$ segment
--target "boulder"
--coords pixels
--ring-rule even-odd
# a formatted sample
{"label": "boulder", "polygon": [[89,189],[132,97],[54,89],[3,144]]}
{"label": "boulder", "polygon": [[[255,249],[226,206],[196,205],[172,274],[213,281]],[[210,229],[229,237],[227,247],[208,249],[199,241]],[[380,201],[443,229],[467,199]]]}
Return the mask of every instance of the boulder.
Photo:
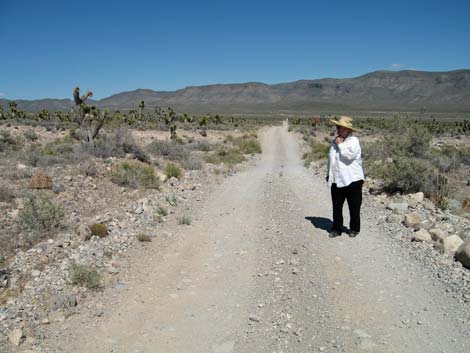
{"label": "boulder", "polygon": [[448,237],[446,237],[443,241],[443,249],[446,254],[448,254],[453,255],[464,242],[463,241],[458,235],[452,235]]}
{"label": "boulder", "polygon": [[24,341],[26,337],[21,329],[14,329],[9,333],[8,338],[11,344],[15,346],[20,346]]}
{"label": "boulder", "polygon": [[81,241],[86,241],[90,239],[92,235],[92,232],[88,226],[88,225],[83,224],[79,224],[75,229],[75,232],[78,236]]}
{"label": "boulder", "polygon": [[455,259],[461,263],[465,267],[470,269],[470,238],[469,238],[463,243],[462,243],[455,253],[454,255]]}
{"label": "boulder", "polygon": [[404,202],[400,202],[402,203],[389,203],[386,207],[394,213],[397,214],[405,214],[408,210],[408,203]]}
{"label": "boulder", "polygon": [[432,240],[431,236],[428,231],[423,228],[414,233],[413,235],[413,239],[414,241],[423,242],[428,242],[428,243],[432,242]]}
{"label": "boulder", "polygon": [[43,172],[39,171],[32,175],[29,186],[32,189],[51,189],[53,184],[52,179],[50,176]]}
{"label": "boulder", "polygon": [[416,212],[412,212],[405,215],[404,224],[406,227],[411,228],[415,227],[415,226],[423,221],[422,217]]}

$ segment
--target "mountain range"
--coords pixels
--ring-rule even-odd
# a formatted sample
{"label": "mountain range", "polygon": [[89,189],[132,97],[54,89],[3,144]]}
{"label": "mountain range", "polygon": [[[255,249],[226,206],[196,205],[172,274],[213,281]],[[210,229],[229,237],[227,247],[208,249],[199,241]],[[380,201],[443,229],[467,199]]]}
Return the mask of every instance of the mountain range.
{"label": "mountain range", "polygon": [[[144,100],[146,109],[152,109],[156,106],[170,106],[177,111],[197,114],[210,112],[222,114],[253,113],[271,114],[288,113],[309,113],[329,111],[368,111],[372,110],[399,111],[470,112],[470,70],[463,69],[446,72],[431,72],[407,70],[399,71],[376,71],[358,77],[341,79],[329,78],[281,83],[272,85],[256,82],[229,84],[217,84],[201,86],[192,86],[174,91],[157,91],[149,89],[141,89],[115,94],[106,98],[89,102],[100,108],[123,111],[138,108],[139,103]],[[19,109],[32,112],[44,109],[52,111],[69,111],[74,105],[73,101],[66,99],[50,99],[16,100]],[[0,103],[4,108],[8,107],[8,100],[0,98]]]}

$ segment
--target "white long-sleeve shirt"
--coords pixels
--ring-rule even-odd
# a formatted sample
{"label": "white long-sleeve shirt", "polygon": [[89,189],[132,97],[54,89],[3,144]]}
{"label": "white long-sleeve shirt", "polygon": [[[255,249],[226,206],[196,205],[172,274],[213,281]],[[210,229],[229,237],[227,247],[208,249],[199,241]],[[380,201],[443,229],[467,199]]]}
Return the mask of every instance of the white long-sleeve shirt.
{"label": "white long-sleeve shirt", "polygon": [[361,149],[359,141],[356,136],[348,136],[342,143],[338,145],[333,141],[329,151],[328,168],[328,185],[330,188],[333,183],[336,183],[337,187],[343,187],[347,186],[353,182],[364,179],[364,175],[362,166]]}

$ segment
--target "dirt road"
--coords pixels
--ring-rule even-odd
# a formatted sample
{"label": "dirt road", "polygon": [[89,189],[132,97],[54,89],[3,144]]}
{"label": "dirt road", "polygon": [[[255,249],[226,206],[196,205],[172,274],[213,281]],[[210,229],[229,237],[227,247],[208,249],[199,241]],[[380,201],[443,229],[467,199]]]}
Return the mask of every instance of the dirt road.
{"label": "dirt road", "polygon": [[349,238],[345,235],[330,240],[327,236],[331,209],[328,189],[325,183],[302,166],[297,140],[283,127],[271,127],[260,135],[263,151],[262,159],[253,167],[227,179],[196,209],[192,209],[193,221],[189,227],[179,226],[176,236],[164,247],[156,241],[132,264],[124,289],[109,289],[110,304],[104,306],[96,322],[87,322],[79,316],[67,319],[68,334],[58,337],[55,346],[58,351],[69,352],[178,353],[286,352],[470,352],[468,317],[463,317],[454,298],[429,280],[412,261],[402,258],[377,231],[372,210],[364,209],[363,230],[357,238]]}

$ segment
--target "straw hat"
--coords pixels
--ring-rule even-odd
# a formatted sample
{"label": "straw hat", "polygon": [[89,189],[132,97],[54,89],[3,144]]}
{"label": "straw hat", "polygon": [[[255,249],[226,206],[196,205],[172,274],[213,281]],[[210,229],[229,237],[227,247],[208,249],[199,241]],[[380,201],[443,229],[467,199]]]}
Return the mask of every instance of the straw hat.
{"label": "straw hat", "polygon": [[352,122],[352,118],[346,116],[342,116],[338,119],[340,120],[336,120],[330,119],[330,121],[338,126],[341,126],[349,129],[353,131],[360,131],[360,130],[353,127]]}

